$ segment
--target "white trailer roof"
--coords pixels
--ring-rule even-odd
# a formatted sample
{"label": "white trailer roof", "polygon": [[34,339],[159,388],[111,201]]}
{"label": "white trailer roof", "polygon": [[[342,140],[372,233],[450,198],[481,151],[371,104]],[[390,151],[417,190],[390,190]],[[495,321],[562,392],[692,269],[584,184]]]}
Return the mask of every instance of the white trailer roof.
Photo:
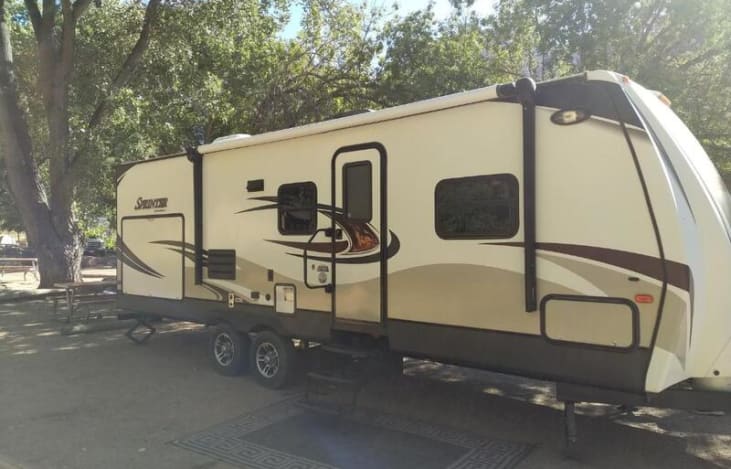
{"label": "white trailer roof", "polygon": [[[311,135],[325,133],[345,128],[353,127],[425,113],[479,102],[497,98],[497,84],[487,87],[425,100],[376,111],[348,116],[281,130],[274,131],[252,136],[245,135],[225,137],[211,143],[199,146],[198,151],[204,155],[232,149],[291,139]],[[613,72],[603,71],[585,72],[585,77],[589,80],[598,80],[622,83],[622,76]]]}

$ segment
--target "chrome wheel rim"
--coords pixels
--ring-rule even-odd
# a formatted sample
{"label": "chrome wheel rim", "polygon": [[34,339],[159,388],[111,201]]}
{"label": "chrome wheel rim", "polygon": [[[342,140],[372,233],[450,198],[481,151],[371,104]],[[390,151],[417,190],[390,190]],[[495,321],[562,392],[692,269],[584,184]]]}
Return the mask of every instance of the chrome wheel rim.
{"label": "chrome wheel rim", "polygon": [[230,365],[233,362],[235,353],[235,346],[232,339],[228,333],[219,333],[215,339],[214,344],[214,355],[216,360],[219,365],[226,367]]}
{"label": "chrome wheel rim", "polygon": [[279,354],[275,345],[269,342],[264,342],[259,344],[256,350],[256,363],[259,373],[266,378],[271,378],[276,375],[279,369]]}

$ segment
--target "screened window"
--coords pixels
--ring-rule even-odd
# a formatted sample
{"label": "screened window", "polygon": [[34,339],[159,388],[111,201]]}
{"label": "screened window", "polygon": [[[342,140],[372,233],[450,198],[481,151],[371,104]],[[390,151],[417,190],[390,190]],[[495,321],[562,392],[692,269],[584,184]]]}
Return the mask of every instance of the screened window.
{"label": "screened window", "polygon": [[372,220],[372,164],[368,161],[349,163],[343,166],[343,193],[344,209],[346,217],[351,221],[368,222]]}
{"label": "screened window", "polygon": [[305,182],[303,183],[297,183],[281,185],[278,190],[278,225],[280,233],[286,235],[311,234],[315,232],[317,228],[317,190],[315,184],[311,182]]}
{"label": "screened window", "polygon": [[468,177],[442,180],[437,184],[435,194],[435,228],[439,237],[446,239],[473,238],[508,238],[517,234],[519,223],[519,186],[516,178],[508,173],[495,175]]}

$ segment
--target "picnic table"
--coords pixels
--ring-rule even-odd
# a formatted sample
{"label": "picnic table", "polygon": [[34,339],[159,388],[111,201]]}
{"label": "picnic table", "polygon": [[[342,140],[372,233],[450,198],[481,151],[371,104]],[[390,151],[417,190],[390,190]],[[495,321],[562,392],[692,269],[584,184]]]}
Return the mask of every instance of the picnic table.
{"label": "picnic table", "polygon": [[[65,300],[68,313],[65,321],[69,323],[80,306],[115,302],[116,298],[116,280],[103,280],[95,282],[67,282],[54,284],[54,287],[64,289],[65,293]],[[57,314],[59,297],[54,298],[54,316]],[[91,314],[90,310],[86,318],[88,320]]]}
{"label": "picnic table", "polygon": [[37,281],[39,279],[37,266],[38,262],[37,258],[11,257],[0,257],[0,277],[4,276],[6,273],[19,272],[23,272],[24,282],[27,278],[27,274],[31,273]]}

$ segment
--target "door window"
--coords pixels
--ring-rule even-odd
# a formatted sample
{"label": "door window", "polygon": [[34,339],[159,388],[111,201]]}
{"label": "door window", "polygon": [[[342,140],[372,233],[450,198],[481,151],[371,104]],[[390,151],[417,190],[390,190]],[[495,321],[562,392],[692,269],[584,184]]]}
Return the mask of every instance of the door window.
{"label": "door window", "polygon": [[350,220],[365,223],[370,222],[372,218],[372,164],[368,161],[361,161],[343,165],[343,199],[345,216]]}

